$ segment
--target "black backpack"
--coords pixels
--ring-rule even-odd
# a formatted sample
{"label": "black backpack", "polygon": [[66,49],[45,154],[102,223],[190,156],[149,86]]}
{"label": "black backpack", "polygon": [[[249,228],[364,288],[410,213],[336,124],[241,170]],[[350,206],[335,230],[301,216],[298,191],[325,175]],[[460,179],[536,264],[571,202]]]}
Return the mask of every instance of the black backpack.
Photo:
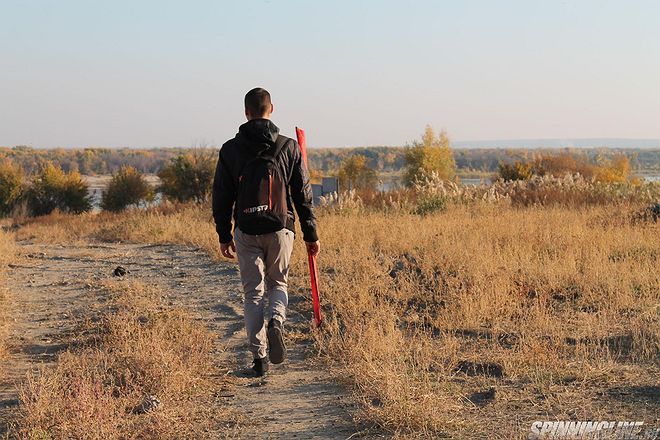
{"label": "black backpack", "polygon": [[257,235],[269,232],[275,232],[284,228],[288,218],[287,193],[287,180],[277,160],[287,142],[287,138],[283,136],[278,136],[274,149],[270,149],[248,160],[239,174],[236,203],[236,217],[238,229],[247,234]]}

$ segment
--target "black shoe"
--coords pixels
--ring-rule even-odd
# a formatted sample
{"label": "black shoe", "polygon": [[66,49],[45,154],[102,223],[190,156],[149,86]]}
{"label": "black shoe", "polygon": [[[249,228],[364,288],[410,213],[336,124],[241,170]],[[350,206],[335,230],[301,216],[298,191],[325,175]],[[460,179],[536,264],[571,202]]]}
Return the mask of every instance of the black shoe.
{"label": "black shoe", "polygon": [[283,337],[283,330],[282,323],[278,320],[272,318],[269,322],[267,330],[267,335],[269,350],[269,358],[273,364],[280,364],[286,359],[286,348]]}
{"label": "black shoe", "polygon": [[254,358],[253,363],[252,370],[254,377],[265,377],[269,369],[269,361],[267,357],[262,358]]}

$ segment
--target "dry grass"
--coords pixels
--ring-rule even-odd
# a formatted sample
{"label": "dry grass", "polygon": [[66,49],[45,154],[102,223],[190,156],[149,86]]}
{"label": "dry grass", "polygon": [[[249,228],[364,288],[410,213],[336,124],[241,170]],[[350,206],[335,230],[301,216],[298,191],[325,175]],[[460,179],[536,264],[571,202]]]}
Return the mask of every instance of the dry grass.
{"label": "dry grass", "polygon": [[[214,368],[211,356],[213,337],[202,324],[197,322],[183,309],[164,306],[160,292],[138,283],[112,282],[99,287],[98,293],[105,304],[100,314],[91,317],[78,334],[88,339],[82,347],[61,354],[55,367],[28,377],[20,392],[21,413],[18,419],[15,435],[26,438],[67,438],[90,439],[123,438],[204,438],[213,436],[214,423],[224,414],[213,414],[211,378]],[[158,408],[152,408],[148,402],[152,395],[160,401]]]}
{"label": "dry grass", "polygon": [[5,269],[8,264],[12,262],[15,257],[16,251],[16,246],[13,238],[11,234],[0,229],[0,268]]}
{"label": "dry grass", "polygon": [[[12,262],[16,255],[16,247],[12,236],[8,233],[0,229],[0,360],[4,359],[7,354],[6,342],[10,329],[8,312],[9,308],[8,303],[10,299],[10,293],[7,287],[4,272],[8,264]],[[2,367],[0,367],[0,377],[2,374]]]}
{"label": "dry grass", "polygon": [[[626,221],[632,215],[606,207],[580,210],[561,208],[514,209],[483,205],[469,208],[453,207],[443,213],[422,217],[403,214],[364,213],[357,215],[330,214],[322,217],[323,254],[321,258],[324,300],[329,305],[326,331],[318,341],[341,370],[341,375],[356,387],[365,404],[364,416],[395,432],[432,434],[440,431],[472,437],[488,426],[513,428],[500,434],[501,439],[523,434],[535,418],[583,418],[623,415],[610,398],[621,387],[629,387],[631,408],[653,418],[653,410],[636,401],[635,391],[654,390],[653,374],[658,374],[657,361],[660,355],[660,277],[657,270],[660,253],[660,235],[654,222],[636,224]],[[299,252],[295,259],[294,274],[304,274],[304,260]]]}
{"label": "dry grass", "polygon": [[47,216],[27,219],[22,222],[16,233],[18,239],[52,244],[79,243],[89,240],[143,242],[158,244],[181,244],[199,247],[215,257],[220,258],[218,240],[212,221],[210,207],[200,209],[198,205],[174,205],[166,203],[161,206],[145,210],[132,210],[117,214],[105,212],[74,215],[57,213]]}
{"label": "dry grass", "polygon": [[[633,201],[578,208],[564,205],[517,208],[506,200],[450,203],[444,211],[417,217],[391,203],[386,211],[371,211],[356,199],[321,212],[320,227],[323,249],[320,261],[323,301],[327,318],[324,332],[317,335],[318,345],[340,377],[353,388],[362,404],[361,417],[401,436],[436,436],[442,432],[458,438],[523,438],[534,419],[630,419],[653,421],[659,407],[651,396],[656,392],[660,351],[660,281],[657,269],[660,247],[658,224],[637,215],[644,206]],[[87,238],[192,244],[218,257],[217,243],[208,207],[180,207],[128,213],[120,216],[64,216],[32,222],[18,231],[19,236],[63,240]],[[304,294],[308,289],[307,268],[300,240],[296,243],[290,291]]]}
{"label": "dry grass", "polygon": [[367,209],[393,213],[424,213],[429,211],[428,205],[440,199],[446,204],[471,205],[487,203],[502,206],[527,207],[537,206],[554,207],[558,206],[573,209],[594,206],[635,206],[657,202],[660,198],[660,183],[652,182],[636,184],[608,183],[587,180],[579,175],[566,175],[562,177],[545,176],[541,177],[537,176],[527,180],[507,181],[499,180],[491,184],[470,185],[466,186],[441,179],[435,173],[416,182],[411,188],[387,192],[365,190],[361,191],[352,190],[339,195],[334,193],[320,199],[324,210],[353,213]]}

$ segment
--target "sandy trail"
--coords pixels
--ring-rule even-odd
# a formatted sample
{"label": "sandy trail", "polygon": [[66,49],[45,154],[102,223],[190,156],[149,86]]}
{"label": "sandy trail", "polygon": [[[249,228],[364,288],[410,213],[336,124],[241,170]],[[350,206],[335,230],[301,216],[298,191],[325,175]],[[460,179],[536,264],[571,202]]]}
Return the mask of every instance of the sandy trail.
{"label": "sandy trail", "polygon": [[[113,269],[120,264],[130,271],[127,277],[160,287],[171,305],[182,305],[188,308],[216,334],[218,362],[229,379],[230,389],[218,390],[222,400],[217,405],[231,405],[250,420],[236,435],[240,438],[309,438],[329,439],[364,438],[350,416],[354,406],[342,388],[333,382],[325,370],[306,356],[306,346],[289,342],[288,360],[285,364],[273,367],[266,383],[260,387],[257,380],[240,377],[237,372],[250,363],[242,320],[242,301],[237,267],[231,264],[214,262],[200,250],[181,246],[120,244],[40,245],[20,242],[22,259],[12,266],[8,274],[8,285],[13,294],[12,315],[15,319],[10,342],[11,355],[5,365],[5,376],[0,384],[0,429],[5,430],[18,404],[17,385],[29,370],[56,362],[58,353],[76,341],[71,336],[76,322],[89,314],[89,309],[98,306],[89,285],[96,281],[111,278]],[[291,322],[305,329],[301,323],[308,318],[296,313],[296,297],[291,297]]]}

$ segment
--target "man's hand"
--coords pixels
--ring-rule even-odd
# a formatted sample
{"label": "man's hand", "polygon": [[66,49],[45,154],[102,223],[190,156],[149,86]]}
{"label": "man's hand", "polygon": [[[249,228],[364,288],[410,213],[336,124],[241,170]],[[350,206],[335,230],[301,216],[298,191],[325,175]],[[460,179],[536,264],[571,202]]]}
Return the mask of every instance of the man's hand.
{"label": "man's hand", "polygon": [[233,240],[228,243],[222,243],[220,244],[221,250],[222,255],[227,258],[229,259],[233,259],[236,252],[236,248]]}
{"label": "man's hand", "polygon": [[314,242],[305,242],[308,254],[314,257],[318,255],[320,251],[320,244],[319,240]]}

